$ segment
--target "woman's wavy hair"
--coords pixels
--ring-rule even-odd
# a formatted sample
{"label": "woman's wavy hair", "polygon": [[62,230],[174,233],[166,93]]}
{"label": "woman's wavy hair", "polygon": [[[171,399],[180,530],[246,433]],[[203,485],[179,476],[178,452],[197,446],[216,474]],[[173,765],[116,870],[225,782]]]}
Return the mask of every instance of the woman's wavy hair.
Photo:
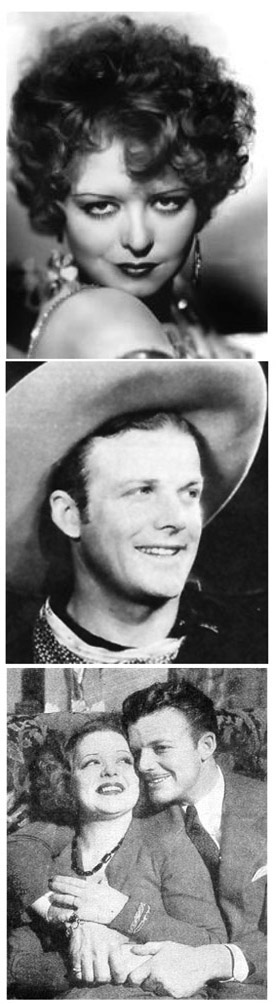
{"label": "woman's wavy hair", "polygon": [[86,717],[85,723],[74,729],[71,736],[67,739],[64,733],[49,729],[44,744],[33,765],[31,775],[31,797],[32,815],[33,819],[41,819],[71,826],[75,825],[78,813],[78,807],[73,798],[72,783],[72,774],[73,754],[77,745],[83,737],[89,734],[101,731],[113,731],[127,738],[120,715],[113,713],[106,713],[94,714]]}
{"label": "woman's wavy hair", "polygon": [[63,203],[70,192],[77,161],[85,154],[103,149],[115,138],[123,140],[126,170],[133,179],[147,180],[156,176],[167,166],[172,167],[186,186],[198,209],[198,230],[210,218],[213,208],[242,184],[243,170],[248,160],[249,141],[254,130],[254,112],[250,92],[229,77],[222,61],[211,56],[207,48],[192,44],[187,36],[170,27],[162,27],[155,24],[138,24],[128,16],[108,16],[57,28],[49,33],[40,56],[23,76],[14,96],[9,141],[14,160],[12,175],[20,199],[28,208],[32,225],[37,231],[62,236],[64,223]]}

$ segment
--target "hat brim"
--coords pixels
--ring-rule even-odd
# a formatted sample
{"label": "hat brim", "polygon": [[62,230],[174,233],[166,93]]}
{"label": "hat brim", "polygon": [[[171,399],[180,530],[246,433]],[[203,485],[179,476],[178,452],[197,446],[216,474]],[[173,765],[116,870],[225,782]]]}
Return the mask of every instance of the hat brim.
{"label": "hat brim", "polygon": [[266,383],[260,364],[250,360],[199,360],[100,361],[48,361],[22,379],[7,395],[7,579],[10,587],[36,595],[42,588],[47,567],[40,551],[38,535],[38,515],[45,493],[47,480],[51,467],[78,441],[112,417],[135,411],[153,409],[177,410],[186,416],[202,438],[204,483],[203,500],[203,524],[208,523],[226,504],[238,488],[251,466],[261,438],[266,410]]}

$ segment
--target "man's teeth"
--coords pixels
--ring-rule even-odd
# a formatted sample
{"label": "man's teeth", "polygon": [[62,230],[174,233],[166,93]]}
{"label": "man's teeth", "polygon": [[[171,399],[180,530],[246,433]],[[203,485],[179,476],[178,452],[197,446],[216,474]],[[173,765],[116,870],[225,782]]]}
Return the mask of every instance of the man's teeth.
{"label": "man's teeth", "polygon": [[159,556],[173,556],[179,552],[180,548],[152,547],[141,547],[138,549],[147,554]]}
{"label": "man's teeth", "polygon": [[158,778],[153,778],[148,780],[148,784],[151,785],[156,785],[162,782],[167,779],[169,775],[164,775]]}

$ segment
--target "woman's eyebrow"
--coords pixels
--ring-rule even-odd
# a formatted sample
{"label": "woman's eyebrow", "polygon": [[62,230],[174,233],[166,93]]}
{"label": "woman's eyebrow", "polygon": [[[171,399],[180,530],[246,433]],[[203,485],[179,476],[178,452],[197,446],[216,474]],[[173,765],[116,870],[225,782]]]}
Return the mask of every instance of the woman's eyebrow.
{"label": "woman's eyebrow", "polygon": [[[99,756],[106,755],[102,751],[98,750],[91,750],[91,751],[81,756],[81,759],[87,759],[87,757],[89,757],[93,755],[101,755]],[[131,751],[130,750],[126,748],[121,748],[114,751],[115,754],[122,752],[128,753]]]}
{"label": "woman's eyebrow", "polygon": [[158,187],[158,193],[166,195],[177,195],[181,193],[183,194],[187,194],[188,190],[187,186],[182,183],[180,183],[172,185],[168,185],[168,183],[161,182],[156,178],[154,182],[155,190],[155,194],[157,191],[157,185]]}
{"label": "woman's eyebrow", "polygon": [[71,197],[76,199],[85,198],[100,199],[98,200],[108,201],[106,200],[117,198],[117,196],[112,194],[108,192],[104,193],[92,191],[86,191],[84,192],[72,192]]}
{"label": "woman's eyebrow", "polygon": [[[159,179],[155,179],[150,182],[150,194],[155,195],[159,194],[168,196],[185,195],[189,194],[187,186],[181,183],[168,186],[168,184],[160,181]],[[70,196],[77,199],[82,198],[94,198],[102,200],[117,199],[119,195],[115,192],[98,192],[89,190],[91,191],[73,191]],[[144,190],[148,191],[148,183],[144,183]]]}

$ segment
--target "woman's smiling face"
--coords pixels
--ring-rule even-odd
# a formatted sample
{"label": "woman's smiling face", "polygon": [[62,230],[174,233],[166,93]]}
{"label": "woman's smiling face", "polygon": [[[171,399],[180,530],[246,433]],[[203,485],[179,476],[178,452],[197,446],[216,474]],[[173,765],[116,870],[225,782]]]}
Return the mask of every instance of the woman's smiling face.
{"label": "woman's smiling face", "polygon": [[116,140],[100,151],[85,155],[75,169],[71,193],[63,205],[65,216],[65,231],[70,248],[79,267],[89,281],[100,285],[119,289],[143,299],[151,297],[170,281],[182,267],[191,249],[197,217],[197,211],[184,183],[172,168],[167,168],[158,176],[147,181],[137,181],[128,175],[124,162],[123,145],[120,140]]}
{"label": "woman's smiling face", "polygon": [[134,769],[133,759],[125,738],[121,733],[109,730],[103,731],[98,730],[83,736],[76,745],[73,757],[72,776],[72,783],[73,793],[80,811],[85,816],[96,818],[104,818],[120,816],[132,810],[138,800],[139,786]]}

